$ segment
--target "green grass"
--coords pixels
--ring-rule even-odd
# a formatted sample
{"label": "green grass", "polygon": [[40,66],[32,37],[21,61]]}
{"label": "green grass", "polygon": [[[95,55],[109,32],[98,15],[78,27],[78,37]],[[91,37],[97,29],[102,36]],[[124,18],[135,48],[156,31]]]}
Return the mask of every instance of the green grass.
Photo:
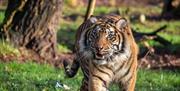
{"label": "green grass", "polygon": [[0,11],[0,23],[3,22],[4,16],[4,12]]}
{"label": "green grass", "polygon": [[0,40],[0,55],[12,55],[16,56],[20,55],[20,52],[17,50],[19,49],[17,49],[9,43],[7,42],[4,41],[6,40]]}
{"label": "green grass", "polygon": [[69,86],[75,88],[73,89],[78,89],[78,86],[74,86],[74,84],[79,84],[80,82],[81,76],[78,75],[77,77],[73,79],[65,80],[65,77],[62,70],[58,69],[55,69],[55,68],[48,65],[41,65],[30,62],[28,63],[20,64],[16,62],[13,62],[9,63],[1,63],[0,66],[0,83],[1,81],[0,87],[0,91],[30,91],[28,90],[35,91],[63,91],[63,89],[55,87],[57,81],[68,85]]}
{"label": "green grass", "polygon": [[[69,79],[64,76],[64,73],[62,69],[55,68],[49,65],[45,64],[38,64],[30,62],[26,63],[21,63],[21,64],[17,62],[3,63],[1,61],[0,66],[0,83],[1,81],[0,87],[0,91],[30,91],[28,90],[35,91],[64,91],[64,89],[62,88],[55,88],[56,82],[60,82],[70,87],[70,91],[78,91],[79,88],[81,83],[82,77],[82,73],[79,71],[77,75],[73,78]],[[136,87],[136,91],[179,91],[180,89],[179,84],[180,86],[180,71],[172,72],[173,71],[154,70],[156,71],[148,70],[144,70],[140,69],[138,73],[138,77]],[[118,90],[117,86],[113,85],[110,91],[118,91]]]}
{"label": "green grass", "polygon": [[[166,45],[163,47],[168,48],[172,48],[175,50],[171,52],[174,53],[179,50],[180,47],[177,47],[177,45],[180,45],[180,21],[167,21],[161,20],[163,21],[146,21],[146,23],[144,24],[140,24],[142,23],[135,22],[131,24],[133,29],[134,29],[139,32],[144,32],[146,33],[151,32],[161,27],[162,26],[167,25],[167,28],[164,30],[158,33],[158,35],[159,35],[163,38],[170,42],[173,45],[166,46]],[[152,46],[163,46],[161,45],[157,42],[153,40],[149,40],[148,43]]]}
{"label": "green grass", "polygon": [[60,44],[58,44],[57,49],[58,47],[58,51],[64,53],[70,52],[72,51],[68,49],[67,46]]}
{"label": "green grass", "polygon": [[139,70],[138,76],[137,87],[137,91],[179,91],[180,89],[180,80],[179,75],[180,77],[180,71],[173,71],[175,72],[170,71],[156,70],[153,71],[149,70]]}

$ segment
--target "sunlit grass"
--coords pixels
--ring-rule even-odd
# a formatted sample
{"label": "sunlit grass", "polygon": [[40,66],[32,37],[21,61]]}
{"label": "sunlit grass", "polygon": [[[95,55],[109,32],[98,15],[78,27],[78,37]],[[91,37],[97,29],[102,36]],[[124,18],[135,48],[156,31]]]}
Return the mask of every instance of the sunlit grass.
{"label": "sunlit grass", "polygon": [[4,18],[4,12],[1,12],[0,10],[0,23],[2,23]]}
{"label": "sunlit grass", "polygon": [[[77,77],[72,79],[66,79],[63,71],[59,69],[55,69],[55,68],[51,66],[46,64],[40,65],[32,62],[20,64],[16,62],[13,62],[9,63],[0,63],[0,82],[1,80],[0,89],[2,91],[6,90],[9,91],[29,91],[30,88],[31,90],[32,91],[63,91],[63,89],[61,88],[55,88],[56,82],[59,82],[67,85],[71,87],[71,89],[79,89],[78,88],[78,84],[80,84],[80,80],[82,76],[77,75]],[[77,86],[73,85],[76,84]],[[77,90],[73,90],[75,91]]]}
{"label": "sunlit grass", "polygon": [[[21,63],[21,64],[17,62],[4,63],[0,62],[0,82],[1,80],[0,89],[2,91],[29,91],[30,88],[31,90],[32,91],[64,91],[64,89],[55,87],[56,83],[56,82],[60,82],[70,87],[70,91],[78,91],[79,88],[81,84],[82,77],[82,73],[80,70],[78,73],[75,77],[70,79],[65,77],[63,69],[55,68],[52,66],[45,64],[41,64],[32,63],[31,61],[27,63]],[[178,71],[173,71],[157,70],[151,71],[153,70],[144,70],[140,69],[138,72],[136,88],[137,91],[178,91],[180,90],[179,83],[180,85],[180,80],[179,75],[180,77],[180,72]],[[110,91],[118,91],[118,90],[117,86],[113,85],[114,86],[109,86],[111,87]]]}
{"label": "sunlit grass", "polygon": [[20,55],[20,53],[17,48],[16,48],[11,44],[7,42],[4,40],[0,40],[0,55],[16,55],[16,56]]}
{"label": "sunlit grass", "polygon": [[137,90],[140,91],[178,91],[180,90],[179,83],[180,85],[180,80],[179,75],[180,77],[180,71],[176,70],[177,71],[173,71],[157,70],[152,71],[150,70],[141,70],[143,69],[139,70],[137,84]]}
{"label": "sunlit grass", "polygon": [[59,44],[58,43],[57,49],[58,47],[58,51],[64,53],[70,52],[72,51],[68,49],[67,46]]}

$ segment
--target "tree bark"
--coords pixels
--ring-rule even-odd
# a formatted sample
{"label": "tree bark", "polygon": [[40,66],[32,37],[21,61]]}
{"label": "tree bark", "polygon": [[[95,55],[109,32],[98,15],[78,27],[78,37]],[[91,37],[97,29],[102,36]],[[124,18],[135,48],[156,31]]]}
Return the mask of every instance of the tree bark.
{"label": "tree bark", "polygon": [[56,36],[57,32],[56,30],[59,26],[60,17],[61,17],[62,4],[62,0],[9,0],[7,9],[5,13],[5,18],[3,24],[1,28],[1,32],[3,32],[4,36],[14,44],[21,47],[31,50],[35,53],[39,55],[41,57],[46,60],[49,60],[56,59],[57,55],[56,48],[56,41],[57,43]]}
{"label": "tree bark", "polygon": [[171,11],[172,11],[173,7],[172,4],[173,0],[163,0],[164,2],[162,14],[165,14]]}

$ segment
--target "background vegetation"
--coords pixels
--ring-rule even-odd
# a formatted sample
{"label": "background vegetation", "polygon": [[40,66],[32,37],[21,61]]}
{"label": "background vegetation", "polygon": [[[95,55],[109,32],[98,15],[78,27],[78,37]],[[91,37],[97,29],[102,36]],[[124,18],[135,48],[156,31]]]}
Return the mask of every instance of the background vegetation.
{"label": "background vegetation", "polygon": [[[49,64],[40,64],[36,63],[32,60],[24,59],[21,52],[12,45],[8,43],[2,38],[0,41],[0,83],[1,81],[0,87],[0,91],[30,91],[28,90],[35,91],[62,91],[66,90],[62,87],[56,87],[57,83],[61,83],[66,85],[70,87],[70,91],[77,91],[81,83],[82,75],[81,71],[79,71],[75,78],[70,79],[66,78],[64,74],[63,69]],[[165,46],[153,40],[149,40],[148,43],[153,47],[158,49],[166,50],[171,54],[175,55],[175,58],[179,58],[178,54],[180,50],[180,21],[177,19],[161,19],[157,17],[161,14],[162,8],[161,2],[160,4],[150,5],[152,4],[143,4],[139,6],[129,6],[125,5],[117,6],[106,5],[102,6],[102,5],[97,6],[95,11],[95,15],[98,15],[114,13],[119,13],[123,16],[131,20],[131,25],[134,30],[140,32],[149,32],[153,31],[163,25],[167,25],[167,29],[157,34],[159,35],[172,43],[172,45]],[[75,33],[78,27],[83,21],[83,17],[85,13],[86,9],[83,3],[73,4],[70,0],[66,0],[63,9],[63,16],[60,24],[61,28],[59,29],[57,34],[58,42],[58,51],[61,53],[65,53],[72,52],[75,38]],[[169,69],[171,70],[159,69],[154,70],[144,69],[140,68],[138,72],[138,76],[136,88],[136,91],[180,91],[180,73],[179,69]],[[1,5],[0,14],[0,23],[2,23],[4,16],[4,12],[5,8]],[[142,23],[139,19],[139,15],[143,15],[142,14],[146,16],[146,21]],[[116,85],[112,85],[109,91],[119,91]],[[139,47],[143,48],[143,44],[139,43]],[[162,50],[156,50],[157,52]],[[158,59],[154,61],[159,61]],[[150,55],[157,54],[155,53]],[[165,55],[167,54],[162,54]]]}

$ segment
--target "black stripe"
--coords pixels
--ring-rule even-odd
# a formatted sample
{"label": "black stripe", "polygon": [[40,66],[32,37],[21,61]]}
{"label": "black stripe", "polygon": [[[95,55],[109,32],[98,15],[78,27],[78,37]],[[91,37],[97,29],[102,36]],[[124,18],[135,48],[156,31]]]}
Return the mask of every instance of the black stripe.
{"label": "black stripe", "polygon": [[84,83],[82,84],[87,84],[88,86],[88,79],[83,78],[82,82]]}
{"label": "black stripe", "polygon": [[[119,47],[117,47],[118,49],[115,53],[114,51],[114,55],[118,55],[119,53],[123,53],[124,52],[125,44],[125,37],[124,36],[120,31],[118,37],[119,35],[119,45],[117,45]],[[121,44],[121,47],[119,46]],[[121,43],[121,42],[122,42],[123,43]]]}
{"label": "black stripe", "polygon": [[121,34],[122,38],[122,44],[120,52],[122,52],[123,54],[125,46],[125,40],[126,42],[125,37],[123,34]]}
{"label": "black stripe", "polygon": [[87,43],[89,43],[88,39],[90,34],[90,31],[88,29],[85,33],[85,34],[84,38],[85,36],[84,40],[85,46],[89,46],[89,44]]}
{"label": "black stripe", "polygon": [[[86,23],[85,21],[82,25],[81,23],[79,30],[81,31],[81,33],[86,30],[85,35],[85,41],[84,42],[86,47],[88,45],[86,41],[87,41],[88,36],[87,35],[89,30],[91,30],[94,25],[92,25],[92,23],[88,21]],[[80,35],[81,37],[81,34]]]}
{"label": "black stripe", "polygon": [[88,78],[89,76],[89,65],[88,60],[83,60],[81,63],[81,68],[84,75],[84,76]]}
{"label": "black stripe", "polygon": [[127,82],[132,79],[132,75],[131,75],[126,82]]}
{"label": "black stripe", "polygon": [[81,89],[80,87],[81,90],[79,91],[88,91],[88,80],[83,79],[82,82]]}
{"label": "black stripe", "polygon": [[120,67],[114,72],[117,73],[121,68],[122,70],[122,68],[126,62],[124,62],[120,65],[122,66],[118,66]]}
{"label": "black stripe", "polygon": [[[121,33],[120,32],[122,41],[121,50],[118,52],[123,53],[124,51],[126,39],[125,41],[125,35],[124,35]],[[126,62],[122,62],[124,63],[116,70],[116,72],[122,68]],[[132,54],[131,54],[129,58],[131,58]],[[127,60],[125,61],[127,61],[131,60],[129,59]],[[117,54],[118,54],[118,53],[117,52]]]}
{"label": "black stripe", "polygon": [[110,74],[103,70],[98,68],[96,64],[92,63],[94,67],[102,73],[107,74],[111,79],[111,74]]}
{"label": "black stripe", "polygon": [[107,66],[105,66],[106,68],[112,71],[113,75],[116,73],[112,70],[113,69]]}
{"label": "black stripe", "polygon": [[122,75],[120,79],[124,78],[124,77],[130,73],[130,70],[133,64],[133,63],[132,59],[130,62],[131,62],[129,67],[128,68],[128,69],[124,75],[123,76]]}
{"label": "black stripe", "polygon": [[88,69],[87,65],[83,65],[82,67],[82,71],[84,75],[84,76],[88,78],[89,74],[89,67]]}
{"label": "black stripe", "polygon": [[[92,76],[97,78],[101,80],[103,83],[104,87],[106,87],[106,89],[108,85],[106,81],[101,78],[100,76],[96,75],[93,74]],[[92,79],[91,78],[91,80],[92,80]]]}

